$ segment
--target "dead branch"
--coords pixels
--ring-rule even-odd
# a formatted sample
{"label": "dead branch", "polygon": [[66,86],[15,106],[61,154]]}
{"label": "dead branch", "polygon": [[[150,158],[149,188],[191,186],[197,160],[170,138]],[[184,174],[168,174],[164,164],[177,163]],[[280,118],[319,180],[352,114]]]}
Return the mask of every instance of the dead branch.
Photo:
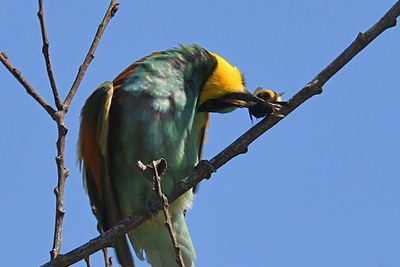
{"label": "dead branch", "polygon": [[64,166],[65,137],[67,133],[67,129],[64,124],[64,117],[85,73],[91,61],[94,57],[94,53],[102,35],[108,23],[118,9],[118,4],[115,0],[111,0],[110,4],[106,12],[104,17],[99,26],[88,52],[82,64],[79,68],[77,76],[63,104],[63,110],[59,111],[58,131],[57,149],[58,153],[56,158],[58,173],[58,182],[57,186],[54,190],[56,197],[56,214],[53,248],[50,252],[52,260],[59,254],[62,239],[62,235],[61,235],[63,219],[65,212],[63,206],[64,187],[65,181],[68,175],[68,171]]}
{"label": "dead branch", "polygon": [[167,162],[162,158],[152,162],[152,165],[145,165],[140,161],[138,161],[138,168],[141,172],[143,176],[144,176],[154,184],[154,190],[159,200],[162,204],[162,208],[165,219],[165,225],[167,228],[175,251],[176,257],[176,261],[180,267],[185,267],[181,250],[174,231],[172,226],[172,222],[169,213],[168,209],[169,205],[167,197],[163,193],[161,185],[161,177],[167,168]]}
{"label": "dead branch", "polygon": [[42,50],[46,63],[46,67],[56,106],[58,111],[51,107],[33,88],[22,76],[18,70],[14,68],[8,60],[6,54],[2,52],[0,54],[0,60],[10,72],[24,87],[29,95],[30,95],[42,106],[56,123],[58,130],[58,138],[56,143],[57,149],[56,163],[57,163],[58,180],[57,185],[54,191],[56,198],[56,205],[55,222],[53,244],[52,250],[50,251],[51,259],[57,258],[60,250],[62,239],[62,225],[65,212],[63,203],[64,189],[65,181],[68,175],[68,171],[64,166],[65,138],[68,130],[64,123],[64,117],[86,71],[91,61],[94,57],[94,53],[102,35],[108,23],[118,9],[118,4],[115,0],[111,0],[110,4],[103,19],[100,24],[87,54],[82,64],[79,69],[77,76],[64,102],[61,102],[54,78],[48,49],[49,45],[45,28],[42,0],[38,0],[39,10],[37,14],[40,22],[43,45]]}

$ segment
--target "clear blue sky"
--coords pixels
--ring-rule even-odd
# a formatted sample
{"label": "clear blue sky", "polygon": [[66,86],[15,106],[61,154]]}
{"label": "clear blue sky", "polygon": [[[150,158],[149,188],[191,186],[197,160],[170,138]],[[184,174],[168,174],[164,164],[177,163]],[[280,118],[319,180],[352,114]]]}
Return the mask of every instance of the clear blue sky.
{"label": "clear blue sky", "polygon": [[[269,266],[280,267],[303,266],[400,266],[400,120],[398,104],[400,97],[400,28],[396,27],[384,32],[325,85],[323,94],[312,98],[251,145],[248,153],[232,160],[201,185],[192,210],[186,216],[197,255],[196,266]],[[163,50],[181,43],[196,43],[222,56],[245,73],[248,89],[260,86],[286,92],[285,100],[295,94],[345,48],[359,32],[368,29],[394,4],[394,0],[369,1],[359,0],[317,1],[173,1],[131,1],[121,0],[119,10],[107,29],[67,116],[66,123],[69,129],[66,150],[66,165],[70,171],[66,184],[62,254],[97,236],[96,223],[83,188],[75,154],[80,110],[87,96],[103,81],[112,79],[132,62],[154,51]],[[1,94],[0,102],[1,148],[0,210],[1,266],[36,266],[47,262],[52,244],[55,202],[53,192],[56,182],[55,150],[56,127],[45,112],[27,95],[22,86],[0,65]],[[107,6],[109,1],[44,1],[50,50],[57,84],[63,98],[69,89]],[[0,10],[0,49],[45,99],[52,100],[41,51],[40,29],[37,17],[37,1],[3,1]],[[204,156],[210,159],[252,126],[246,110],[238,110],[230,114],[212,116]],[[103,266],[101,253],[91,256],[92,266]],[[136,260],[137,266],[147,265]],[[83,261],[74,266],[86,266]]]}

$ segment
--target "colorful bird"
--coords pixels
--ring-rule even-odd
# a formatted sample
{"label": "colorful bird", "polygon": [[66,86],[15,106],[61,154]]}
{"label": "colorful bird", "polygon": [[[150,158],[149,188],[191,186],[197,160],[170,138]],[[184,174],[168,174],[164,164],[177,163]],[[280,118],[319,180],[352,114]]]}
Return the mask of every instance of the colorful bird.
{"label": "colorful bird", "polygon": [[[93,211],[98,221],[100,231],[105,231],[133,212],[141,210],[156,197],[152,183],[141,175],[136,167],[138,159],[147,164],[159,158],[167,159],[168,169],[162,177],[162,186],[164,193],[169,194],[179,180],[190,175],[200,156],[209,112],[229,112],[238,107],[250,107],[264,101],[247,91],[244,85],[241,73],[221,57],[198,46],[183,45],[177,48],[151,54],[132,64],[111,82],[105,82],[97,88],[87,100],[82,110],[78,147],[78,160],[83,166],[83,178]],[[145,251],[147,261],[153,266],[167,267],[177,266],[175,252],[161,213],[128,233],[128,237],[138,258],[143,261]],[[186,267],[194,266],[196,256],[183,214],[192,206],[193,191],[189,190],[170,205],[170,214]],[[134,265],[126,238],[122,237],[114,243],[119,262],[125,267]]]}

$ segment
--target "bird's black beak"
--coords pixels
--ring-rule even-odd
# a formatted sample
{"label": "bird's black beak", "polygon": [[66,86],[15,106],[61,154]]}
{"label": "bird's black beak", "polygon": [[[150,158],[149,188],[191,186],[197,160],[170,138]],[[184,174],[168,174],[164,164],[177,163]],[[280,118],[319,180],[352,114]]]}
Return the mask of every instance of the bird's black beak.
{"label": "bird's black beak", "polygon": [[257,95],[253,94],[246,90],[243,92],[234,92],[226,94],[216,98],[207,100],[198,108],[198,112],[213,112],[224,113],[229,112],[239,107],[243,107],[248,108],[251,120],[253,116],[257,118],[264,117],[270,114],[273,114],[280,117],[279,111],[281,107],[287,104],[287,102],[281,101],[278,102],[274,101],[272,102],[259,97]]}
{"label": "bird's black beak", "polygon": [[226,94],[216,98],[210,99],[206,101],[198,108],[198,112],[217,112],[222,113],[229,112],[238,107],[244,107],[249,108],[255,106],[260,102],[266,102],[260,98],[245,90],[244,92],[234,92]]}

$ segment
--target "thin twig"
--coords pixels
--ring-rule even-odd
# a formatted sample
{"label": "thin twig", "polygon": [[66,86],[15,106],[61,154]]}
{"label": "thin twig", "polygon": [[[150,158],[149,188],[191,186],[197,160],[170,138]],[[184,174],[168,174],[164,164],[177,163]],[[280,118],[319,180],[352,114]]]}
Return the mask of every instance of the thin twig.
{"label": "thin twig", "polygon": [[[311,97],[322,92],[322,86],[359,52],[375,38],[385,30],[396,25],[396,17],[400,16],[400,1],[398,1],[379,21],[366,32],[358,36],[354,42],[330,64],[302,89],[288,101],[288,105],[283,107],[280,112],[284,115],[287,115]],[[195,168],[190,177],[183,179],[168,197],[171,203],[188,190],[210,175],[214,171],[231,159],[236,156],[247,151],[247,147],[260,135],[275,125],[282,118],[275,116],[268,116],[253,127],[225,149],[209,161],[202,160]],[[103,234],[93,239],[79,247],[43,265],[47,267],[52,266],[67,266],[72,264],[105,247],[112,246],[114,240],[138,226],[151,216],[145,210],[141,210],[122,220]],[[158,201],[155,201],[150,204],[152,210],[162,208],[162,204]]]}
{"label": "thin twig", "polygon": [[7,56],[4,52],[0,52],[0,60],[3,64],[9,71],[20,83],[26,90],[26,92],[34,98],[45,110],[51,117],[53,120],[57,121],[56,111],[36,92],[32,86],[28,83],[17,69],[13,67],[9,61],[8,62]]}
{"label": "thin twig", "polygon": [[154,190],[159,200],[162,204],[162,208],[165,219],[165,226],[167,227],[176,255],[176,261],[180,267],[184,267],[185,265],[183,259],[182,253],[174,231],[172,227],[172,222],[169,213],[168,208],[169,206],[167,197],[163,193],[161,185],[161,177],[167,168],[167,164],[164,158],[160,159],[152,162],[152,165],[145,165],[140,161],[138,161],[138,168],[144,176],[154,184]]}
{"label": "thin twig", "polygon": [[94,53],[106,26],[117,10],[118,5],[115,0],[111,0],[110,5],[107,10],[104,17],[99,26],[99,28],[90,47],[89,51],[79,70],[78,75],[74,82],[70,92],[63,104],[63,109],[57,112],[59,118],[57,122],[58,128],[57,150],[58,154],[56,158],[58,175],[58,181],[57,186],[54,190],[56,198],[56,208],[55,223],[53,245],[51,252],[50,250],[51,259],[55,259],[58,255],[60,250],[62,239],[62,225],[65,212],[63,203],[64,189],[65,181],[69,173],[64,164],[65,146],[65,138],[68,130],[64,124],[64,117],[73,98],[88,67],[93,57]]}
{"label": "thin twig", "polygon": [[76,77],[68,94],[63,103],[65,109],[69,109],[68,108],[86,71],[90,63],[94,57],[94,53],[102,35],[110,19],[114,16],[118,9],[118,4],[116,0],[111,0],[110,4],[101,23],[99,24],[98,29],[93,40],[88,52],[81,66],[80,66]]}
{"label": "thin twig", "polygon": [[159,174],[158,173],[158,167],[160,163],[160,162],[153,161],[152,163],[155,177],[154,182],[156,194],[157,194],[159,198],[163,205],[163,211],[165,219],[165,224],[168,230],[176,255],[176,261],[180,267],[185,267],[181,250],[174,231],[172,227],[172,222],[169,214],[168,207],[169,206],[167,197],[164,195],[162,190],[161,183],[161,178]]}
{"label": "thin twig", "polygon": [[38,0],[39,10],[37,14],[38,18],[39,18],[41,30],[43,46],[42,47],[42,51],[46,63],[46,67],[48,76],[52,90],[55,103],[56,106],[58,110],[62,110],[62,104],[56,85],[52,69],[49,51],[49,43],[47,37],[45,25],[44,15],[43,8],[43,4],[42,0]]}

